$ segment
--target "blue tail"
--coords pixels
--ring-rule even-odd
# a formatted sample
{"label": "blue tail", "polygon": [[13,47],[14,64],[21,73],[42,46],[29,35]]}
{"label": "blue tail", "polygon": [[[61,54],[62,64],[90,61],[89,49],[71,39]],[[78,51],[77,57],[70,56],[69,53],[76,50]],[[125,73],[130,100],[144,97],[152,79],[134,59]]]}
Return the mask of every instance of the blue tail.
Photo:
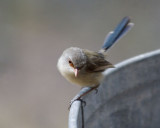
{"label": "blue tail", "polygon": [[134,24],[132,23],[130,23],[130,18],[128,17],[124,17],[122,20],[115,29],[114,31],[110,32],[107,36],[104,41],[104,43],[102,47],[103,50],[106,51],[114,44],[120,39],[132,28]]}

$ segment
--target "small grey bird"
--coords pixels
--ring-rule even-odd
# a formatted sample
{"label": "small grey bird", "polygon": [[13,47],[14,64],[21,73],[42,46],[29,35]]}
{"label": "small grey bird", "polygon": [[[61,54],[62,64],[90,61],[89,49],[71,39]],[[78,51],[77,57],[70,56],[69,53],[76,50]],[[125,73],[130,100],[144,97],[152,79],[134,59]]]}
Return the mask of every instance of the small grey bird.
{"label": "small grey bird", "polygon": [[73,99],[76,100],[81,98],[81,97],[85,95],[92,90],[98,87],[103,78],[103,73],[106,69],[114,67],[112,63],[108,62],[106,59],[106,51],[121,38],[134,26],[134,24],[130,22],[130,18],[128,17],[124,17],[117,27],[116,27],[114,31],[109,32],[109,33],[104,41],[104,43],[102,47],[102,49],[97,52],[79,48],[75,47],[71,47],[65,50],[59,59],[57,65],[58,69],[62,75],[63,76],[71,83],[79,85],[83,87],[90,87],[90,90],[89,90],[83,94],[76,98]]}

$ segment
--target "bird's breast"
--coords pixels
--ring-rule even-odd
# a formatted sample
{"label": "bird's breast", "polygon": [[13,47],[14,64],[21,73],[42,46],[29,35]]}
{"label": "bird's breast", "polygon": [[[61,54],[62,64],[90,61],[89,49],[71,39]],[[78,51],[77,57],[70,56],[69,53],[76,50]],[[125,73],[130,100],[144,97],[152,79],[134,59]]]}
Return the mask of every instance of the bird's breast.
{"label": "bird's breast", "polygon": [[93,87],[99,84],[100,84],[101,81],[103,77],[102,73],[97,72],[95,73],[87,73],[79,72],[76,78],[74,72],[66,72],[68,73],[64,73],[64,77],[70,82],[74,84],[79,85],[83,87],[87,86],[89,87]]}

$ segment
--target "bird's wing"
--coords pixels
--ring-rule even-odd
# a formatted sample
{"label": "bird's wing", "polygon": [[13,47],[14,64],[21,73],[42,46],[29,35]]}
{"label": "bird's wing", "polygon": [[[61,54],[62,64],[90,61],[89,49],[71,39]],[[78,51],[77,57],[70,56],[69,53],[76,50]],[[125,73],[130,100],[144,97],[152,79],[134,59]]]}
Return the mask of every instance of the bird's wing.
{"label": "bird's wing", "polygon": [[112,64],[106,60],[103,54],[96,52],[91,51],[84,49],[83,51],[85,54],[87,58],[86,67],[86,71],[91,72],[101,72],[105,70],[107,68],[112,68],[114,67],[113,64]]}

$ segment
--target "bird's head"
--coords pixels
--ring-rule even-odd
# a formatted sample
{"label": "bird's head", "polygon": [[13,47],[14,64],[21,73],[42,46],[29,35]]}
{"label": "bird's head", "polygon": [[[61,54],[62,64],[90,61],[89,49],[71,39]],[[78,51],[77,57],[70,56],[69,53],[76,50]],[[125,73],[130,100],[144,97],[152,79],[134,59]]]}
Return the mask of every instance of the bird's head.
{"label": "bird's head", "polygon": [[74,73],[75,77],[79,76],[78,75],[78,74],[85,65],[86,63],[86,57],[82,50],[82,49],[76,47],[73,47],[66,49],[63,53],[58,62],[58,68],[63,75],[62,71],[63,72],[70,73]]}

